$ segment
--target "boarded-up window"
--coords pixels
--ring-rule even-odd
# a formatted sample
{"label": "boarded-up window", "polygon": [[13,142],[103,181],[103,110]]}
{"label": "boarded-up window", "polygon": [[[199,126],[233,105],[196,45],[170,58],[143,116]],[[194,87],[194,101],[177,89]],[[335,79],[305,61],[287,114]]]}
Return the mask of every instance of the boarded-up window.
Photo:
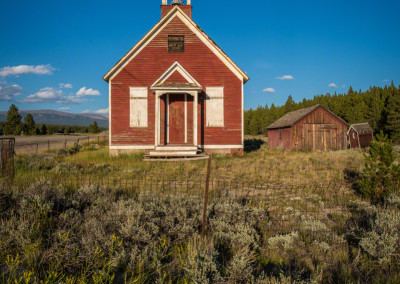
{"label": "boarded-up window", "polygon": [[213,127],[224,127],[224,87],[207,87],[206,92],[206,126]]}
{"label": "boarded-up window", "polygon": [[147,87],[131,87],[130,90],[130,127],[148,127],[148,102],[147,97],[148,95],[148,91]]}

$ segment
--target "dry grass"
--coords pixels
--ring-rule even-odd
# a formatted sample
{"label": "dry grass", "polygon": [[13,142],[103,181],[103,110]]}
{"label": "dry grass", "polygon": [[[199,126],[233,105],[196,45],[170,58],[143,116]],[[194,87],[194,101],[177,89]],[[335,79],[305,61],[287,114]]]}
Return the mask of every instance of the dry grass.
{"label": "dry grass", "polygon": [[[247,153],[239,157],[217,155],[212,157],[212,173],[216,176],[245,179],[254,181],[276,183],[287,185],[320,184],[326,184],[330,182],[343,182],[345,170],[361,171],[364,161],[362,150],[351,150],[331,152],[292,152],[275,149],[269,149],[264,143],[259,150]],[[77,165],[84,170],[89,169],[97,164],[107,164],[117,170],[114,174],[132,176],[144,174],[162,176],[168,178],[176,178],[182,176],[193,176],[206,174],[206,161],[176,162],[163,162],[151,163],[142,161],[142,154],[124,155],[117,157],[109,157],[108,149],[104,147],[96,151],[85,151],[66,157],[62,160]],[[252,140],[255,137],[247,137]]]}

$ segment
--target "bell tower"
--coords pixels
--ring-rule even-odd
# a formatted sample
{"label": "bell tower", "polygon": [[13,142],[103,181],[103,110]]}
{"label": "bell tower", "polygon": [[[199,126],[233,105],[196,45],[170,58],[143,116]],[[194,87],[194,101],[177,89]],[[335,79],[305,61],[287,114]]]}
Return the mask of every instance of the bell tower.
{"label": "bell tower", "polygon": [[168,4],[169,0],[162,0],[161,11],[161,15],[162,19],[165,15],[167,15],[169,11],[173,9],[175,6],[179,6],[180,9],[187,15],[191,18],[192,18],[192,11],[191,0],[186,0],[186,4],[185,5],[185,0],[170,0],[170,4]]}

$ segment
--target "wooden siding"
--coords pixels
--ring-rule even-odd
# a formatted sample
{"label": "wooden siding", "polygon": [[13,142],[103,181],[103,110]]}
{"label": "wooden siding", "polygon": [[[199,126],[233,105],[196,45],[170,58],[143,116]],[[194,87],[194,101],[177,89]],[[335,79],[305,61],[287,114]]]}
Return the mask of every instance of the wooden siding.
{"label": "wooden siding", "polygon": [[350,146],[352,148],[359,148],[359,145],[358,136],[355,130],[351,128],[349,132],[349,136]]}
{"label": "wooden siding", "polygon": [[[241,120],[242,110],[242,83],[216,55],[203,43],[197,37],[177,16],[111,81],[111,146],[126,145],[154,145],[155,123],[155,95],[148,89],[148,128],[129,128],[129,87],[149,87],[177,60],[204,88],[203,92],[207,86],[224,86],[224,108],[225,126],[220,128],[210,127],[205,127],[205,110],[206,106],[204,102],[205,96],[204,92],[199,95],[198,110],[198,145],[242,145],[242,128]],[[185,52],[168,53],[168,37],[172,34],[185,35]],[[188,103],[189,117],[192,110]],[[188,132],[188,140],[193,138]],[[179,75],[173,74],[174,77]]]}
{"label": "wooden siding", "polygon": [[[170,11],[171,10],[176,6],[173,5],[162,5],[161,8],[161,16],[162,18],[167,15]],[[192,18],[192,6],[190,5],[180,5],[180,7],[179,8],[187,15],[191,18]]]}
{"label": "wooden siding", "polygon": [[292,129],[290,128],[283,128],[279,129],[276,129],[268,130],[268,143],[269,147],[274,148],[282,148],[288,150],[292,150],[291,145],[290,140],[291,142]]}
{"label": "wooden siding", "polygon": [[[347,149],[347,124],[331,113],[323,108],[319,107],[311,113],[303,118],[291,127],[287,128],[276,129],[268,130],[268,139],[270,147],[274,148],[281,147],[288,150],[309,150],[313,151],[317,150],[321,150],[325,151]],[[280,140],[279,131],[281,131],[281,138]]]}
{"label": "wooden siding", "polygon": [[320,107],[305,117],[293,126],[293,136],[292,145],[293,149],[316,150],[334,150],[347,149],[347,132],[348,126],[336,116],[327,111],[324,108]]}
{"label": "wooden siding", "polygon": [[370,144],[373,140],[373,134],[371,133],[365,133],[357,134],[357,133],[352,127],[349,132],[349,139],[351,148],[359,148],[361,145],[361,148],[364,148],[370,146]]}

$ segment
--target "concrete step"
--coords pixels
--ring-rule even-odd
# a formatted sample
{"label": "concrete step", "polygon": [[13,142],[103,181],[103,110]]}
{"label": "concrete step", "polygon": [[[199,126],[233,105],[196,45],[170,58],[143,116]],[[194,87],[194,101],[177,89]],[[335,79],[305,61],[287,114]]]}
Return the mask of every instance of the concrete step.
{"label": "concrete step", "polygon": [[157,146],[156,149],[156,151],[197,151],[198,149],[198,147],[194,146]]}
{"label": "concrete step", "polygon": [[175,157],[181,157],[196,156],[197,154],[197,150],[193,151],[174,151],[168,150],[170,151],[164,150],[160,151],[150,151],[149,156],[160,157],[174,156]]}

